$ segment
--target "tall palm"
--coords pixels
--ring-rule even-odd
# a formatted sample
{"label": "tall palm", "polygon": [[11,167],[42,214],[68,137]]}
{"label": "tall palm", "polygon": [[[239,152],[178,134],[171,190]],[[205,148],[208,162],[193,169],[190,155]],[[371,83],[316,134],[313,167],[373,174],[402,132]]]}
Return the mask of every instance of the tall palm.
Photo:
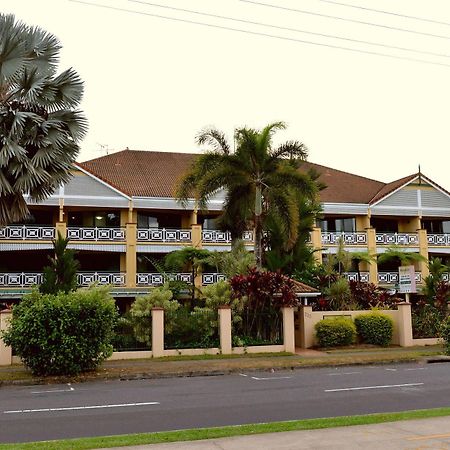
{"label": "tall palm", "polygon": [[83,95],[83,84],[76,72],[71,68],[59,74],[56,73],[61,45],[56,37],[38,27],[31,27],[15,20],[14,15],[0,15],[0,226],[23,219],[29,214],[24,195],[29,195],[31,201],[40,201],[51,195],[61,183],[67,182],[70,177],[70,170],[79,150],[78,144],[87,132],[87,122],[83,114],[77,109]]}
{"label": "tall palm", "polygon": [[272,143],[273,133],[286,127],[281,121],[267,125],[264,129],[240,128],[235,130],[235,148],[233,152],[223,133],[215,129],[208,129],[197,135],[197,144],[202,145],[207,144],[210,148],[206,153],[199,156],[193,164],[189,173],[180,181],[176,193],[177,198],[185,205],[189,198],[195,197],[201,209],[206,209],[208,201],[223,188],[226,194],[223,211],[219,221],[220,228],[231,231],[233,239],[240,238],[243,232],[251,225],[255,230],[255,255],[257,267],[261,267],[262,263],[264,222],[271,215],[278,216],[282,225],[282,232],[286,239],[286,246],[291,249],[298,237],[299,213],[298,195],[314,197],[318,187],[310,176],[298,171],[299,163],[306,159],[307,151],[304,145],[297,141],[289,141],[274,148]]}

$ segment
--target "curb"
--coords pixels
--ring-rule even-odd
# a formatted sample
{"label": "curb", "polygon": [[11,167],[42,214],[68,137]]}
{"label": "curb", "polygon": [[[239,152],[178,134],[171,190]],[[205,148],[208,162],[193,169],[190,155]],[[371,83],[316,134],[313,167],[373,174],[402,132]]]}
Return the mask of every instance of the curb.
{"label": "curb", "polygon": [[384,359],[361,361],[344,361],[334,362],[330,361],[323,364],[317,364],[312,360],[303,360],[304,364],[294,365],[288,363],[273,367],[261,367],[257,365],[245,367],[235,367],[227,369],[196,370],[157,372],[146,372],[146,371],[131,373],[118,373],[91,375],[87,374],[79,377],[60,377],[38,378],[11,380],[4,380],[0,381],[0,387],[5,386],[26,386],[51,384],[76,383],[99,381],[124,381],[154,379],[176,378],[227,375],[247,371],[252,371],[256,370],[266,372],[272,372],[286,370],[293,370],[348,366],[375,365],[410,363],[421,363],[423,364],[441,362],[450,362],[450,356],[445,356],[441,356],[426,357],[422,356],[403,358],[387,357]]}

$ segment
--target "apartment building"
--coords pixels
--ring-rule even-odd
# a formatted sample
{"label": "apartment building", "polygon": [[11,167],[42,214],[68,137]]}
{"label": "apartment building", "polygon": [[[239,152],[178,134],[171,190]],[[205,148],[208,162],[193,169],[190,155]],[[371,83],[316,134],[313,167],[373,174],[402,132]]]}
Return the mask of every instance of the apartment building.
{"label": "apartment building", "polygon": [[[230,234],[214,229],[214,217],[220,213],[223,198],[219,195],[211,201],[207,212],[197,211],[192,200],[185,209],[173,198],[175,183],[188,169],[196,154],[136,151],[129,149],[74,165],[72,179],[44,202],[29,204],[31,216],[23,223],[0,228],[0,299],[18,299],[42,278],[42,269],[48,262],[48,256],[52,254],[52,241],[59,232],[70,239],[69,247],[79,250],[77,256],[81,264],[78,280],[80,287],[95,283],[112,285],[114,297],[130,299],[161,283],[163,277],[153,268],[152,261],[172,251],[190,245],[218,251],[230,250]],[[321,250],[316,253],[319,260],[336,251],[341,237],[348,251],[368,251],[373,254],[380,254],[393,244],[401,246],[406,251],[418,252],[427,258],[438,256],[450,263],[450,193],[422,174],[417,173],[389,183],[385,183],[308,162],[303,165],[305,169],[313,168],[320,173],[320,178],[328,187],[321,192],[323,216],[311,234],[311,246]],[[386,286],[393,286],[398,280],[398,268],[390,263],[380,267],[375,262],[360,268],[362,279]],[[197,283],[207,285],[224,277],[220,273],[203,273]],[[416,264],[416,279],[418,283],[428,274],[427,263],[421,262]],[[253,246],[253,233],[251,229],[242,237],[250,250]],[[181,273],[175,275],[179,280],[192,281],[190,273]],[[356,277],[357,271],[346,273],[350,279]]]}

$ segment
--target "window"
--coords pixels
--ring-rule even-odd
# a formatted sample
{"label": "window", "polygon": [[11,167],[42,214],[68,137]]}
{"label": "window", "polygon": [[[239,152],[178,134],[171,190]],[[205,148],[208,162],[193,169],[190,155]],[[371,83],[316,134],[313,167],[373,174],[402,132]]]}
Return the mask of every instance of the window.
{"label": "window", "polygon": [[356,232],[356,218],[329,218],[327,219],[319,220],[318,225],[323,232]]}

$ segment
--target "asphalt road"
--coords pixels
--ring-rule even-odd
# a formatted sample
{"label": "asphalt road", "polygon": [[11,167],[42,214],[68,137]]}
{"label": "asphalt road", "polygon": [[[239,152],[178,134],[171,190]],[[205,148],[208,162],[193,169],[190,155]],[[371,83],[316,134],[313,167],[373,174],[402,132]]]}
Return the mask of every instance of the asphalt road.
{"label": "asphalt road", "polygon": [[0,392],[0,442],[18,442],[145,432],[288,420],[406,410],[450,406],[450,364],[404,364],[385,366],[360,366],[298,370],[292,371],[247,373],[222,376],[126,381],[97,382],[68,385],[47,385],[20,387],[1,387]]}

